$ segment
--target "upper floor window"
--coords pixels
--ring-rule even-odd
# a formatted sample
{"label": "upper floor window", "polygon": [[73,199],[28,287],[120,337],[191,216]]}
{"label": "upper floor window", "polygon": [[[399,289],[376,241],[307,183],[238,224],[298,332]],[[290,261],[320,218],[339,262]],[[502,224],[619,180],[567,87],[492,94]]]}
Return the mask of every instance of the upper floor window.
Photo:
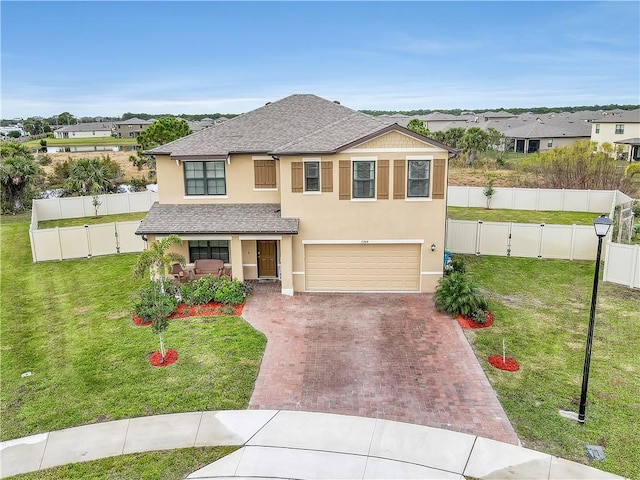
{"label": "upper floor window", "polygon": [[624,134],[624,124],[616,124],[615,127],[615,134]]}
{"label": "upper floor window", "polygon": [[553,146],[553,139],[548,139],[547,146],[548,148],[552,148]]}
{"label": "upper floor window", "polygon": [[225,161],[210,161],[204,162],[188,161],[184,163],[185,185],[185,191],[186,195],[226,195],[225,170]]}
{"label": "upper floor window", "polygon": [[409,160],[408,163],[407,188],[407,197],[429,197],[430,170],[430,160]]}
{"label": "upper floor window", "polygon": [[374,198],[375,192],[375,161],[353,161],[353,173],[352,198]]}
{"label": "upper floor window", "polygon": [[596,124],[595,127],[595,133],[598,134],[600,133],[600,124]]}
{"label": "upper floor window", "polygon": [[304,180],[305,192],[320,192],[320,165],[319,161],[305,161],[304,164]]}

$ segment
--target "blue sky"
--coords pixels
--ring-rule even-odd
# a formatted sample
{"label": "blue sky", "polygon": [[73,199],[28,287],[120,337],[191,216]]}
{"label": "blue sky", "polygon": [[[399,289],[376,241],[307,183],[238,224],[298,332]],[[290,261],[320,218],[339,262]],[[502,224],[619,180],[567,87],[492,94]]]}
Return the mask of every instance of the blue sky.
{"label": "blue sky", "polygon": [[640,2],[620,2],[220,2],[1,2],[2,118],[48,116],[68,111],[77,116],[120,115],[125,112],[166,113],[242,113],[293,93],[313,93],[356,109],[403,110],[409,109],[488,108],[640,103]]}

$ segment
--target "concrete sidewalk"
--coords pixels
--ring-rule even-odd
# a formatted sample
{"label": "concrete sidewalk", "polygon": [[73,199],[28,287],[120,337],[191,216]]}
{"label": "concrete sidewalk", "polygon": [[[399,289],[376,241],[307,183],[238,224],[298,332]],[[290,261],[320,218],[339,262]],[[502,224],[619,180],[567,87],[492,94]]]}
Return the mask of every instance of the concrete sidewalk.
{"label": "concrete sidewalk", "polygon": [[189,475],[189,479],[268,477],[306,479],[375,479],[390,478],[463,479],[463,475],[479,478],[540,479],[610,479],[623,478],[590,467],[524,448],[468,434],[430,427],[370,418],[320,413],[274,410],[225,411],[195,412],[136,418],[82,426],[8,441],[0,443],[0,477],[5,477],[60,465],[137,452],[190,447],[239,445],[241,449]]}

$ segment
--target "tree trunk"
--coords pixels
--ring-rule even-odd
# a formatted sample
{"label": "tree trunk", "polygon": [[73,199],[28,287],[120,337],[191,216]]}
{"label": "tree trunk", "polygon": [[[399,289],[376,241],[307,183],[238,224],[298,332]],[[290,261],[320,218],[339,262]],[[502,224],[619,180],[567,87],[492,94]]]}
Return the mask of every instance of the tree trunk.
{"label": "tree trunk", "polygon": [[164,346],[163,337],[161,333],[159,335],[160,345],[161,359],[161,363],[164,363],[165,359],[165,354],[166,354]]}

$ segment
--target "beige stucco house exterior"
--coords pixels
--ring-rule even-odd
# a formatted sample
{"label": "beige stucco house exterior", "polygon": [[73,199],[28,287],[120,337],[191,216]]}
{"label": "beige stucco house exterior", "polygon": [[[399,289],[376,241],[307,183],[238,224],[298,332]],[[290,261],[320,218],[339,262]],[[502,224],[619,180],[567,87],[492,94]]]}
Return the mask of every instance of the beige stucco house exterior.
{"label": "beige stucco house exterior", "polygon": [[230,268],[233,277],[241,280],[265,278],[280,279],[283,294],[310,291],[432,292],[443,273],[448,160],[455,150],[399,126],[353,110],[313,95],[293,95],[150,151],[156,157],[159,200],[149,211],[136,233],[151,241],[169,234],[178,234],[184,240],[183,247],[175,247],[190,263],[199,258],[222,258]]}
{"label": "beige stucco house exterior", "polygon": [[622,146],[625,159],[631,161],[640,161],[640,109],[636,109],[604,116],[596,120],[592,120],[591,141],[596,142],[599,146],[606,142],[611,144],[614,148],[619,145]]}

